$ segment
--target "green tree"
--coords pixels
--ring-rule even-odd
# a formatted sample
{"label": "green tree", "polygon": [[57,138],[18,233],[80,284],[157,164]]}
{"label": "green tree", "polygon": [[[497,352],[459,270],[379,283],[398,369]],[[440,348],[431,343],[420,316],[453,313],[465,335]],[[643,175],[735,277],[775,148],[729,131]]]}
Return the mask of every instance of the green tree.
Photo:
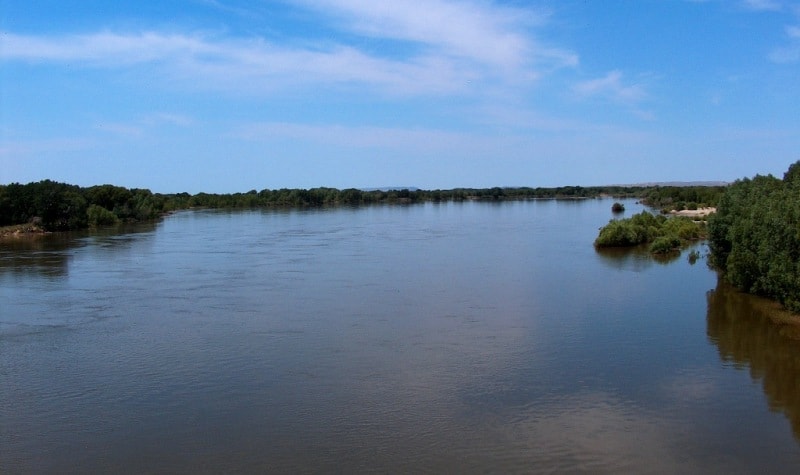
{"label": "green tree", "polygon": [[117,224],[119,222],[119,218],[112,212],[101,206],[92,203],[87,210],[87,214],[88,224],[91,226],[101,226]]}
{"label": "green tree", "polygon": [[720,201],[716,215],[709,219],[709,244],[713,264],[723,272],[727,280],[739,289],[775,299],[793,311],[800,311],[800,161],[790,167],[782,180],[769,176],[757,176],[752,179],[742,179],[731,185]]}

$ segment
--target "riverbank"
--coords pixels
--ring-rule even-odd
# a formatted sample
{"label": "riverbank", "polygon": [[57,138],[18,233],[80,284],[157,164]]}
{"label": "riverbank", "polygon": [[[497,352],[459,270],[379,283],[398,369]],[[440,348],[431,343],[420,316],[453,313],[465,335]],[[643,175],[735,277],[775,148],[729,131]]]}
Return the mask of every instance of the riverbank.
{"label": "riverbank", "polygon": [[27,237],[42,235],[48,233],[43,228],[35,224],[28,223],[28,224],[13,225],[0,227],[0,239]]}

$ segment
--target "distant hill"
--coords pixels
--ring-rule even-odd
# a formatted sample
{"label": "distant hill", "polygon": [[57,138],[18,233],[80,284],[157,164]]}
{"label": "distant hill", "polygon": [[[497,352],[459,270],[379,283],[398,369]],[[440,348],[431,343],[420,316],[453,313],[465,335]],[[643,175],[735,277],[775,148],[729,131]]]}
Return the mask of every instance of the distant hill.
{"label": "distant hill", "polygon": [[389,187],[383,187],[361,188],[358,189],[364,192],[370,192],[379,191],[383,192],[398,191],[404,190],[415,191],[421,190],[417,187],[392,186]]}
{"label": "distant hill", "polygon": [[[728,186],[731,182],[719,181],[674,181],[672,182],[647,182],[631,184],[614,184],[598,186],[590,186],[584,188],[608,188],[612,187],[633,188],[645,188],[658,186],[665,187],[687,187],[700,186],[705,187]],[[410,191],[425,191],[419,187],[405,186],[385,186],[383,187],[367,187],[358,189],[364,192],[372,192],[379,191],[383,192],[400,191],[406,189]],[[503,186],[499,188],[510,189],[526,188],[530,186]]]}
{"label": "distant hill", "polygon": [[730,184],[729,182],[719,181],[698,181],[682,182],[676,181],[674,182],[651,182],[622,185],[608,185],[611,186],[642,187],[666,186],[679,187],[705,186],[709,187],[718,186],[726,186]]}

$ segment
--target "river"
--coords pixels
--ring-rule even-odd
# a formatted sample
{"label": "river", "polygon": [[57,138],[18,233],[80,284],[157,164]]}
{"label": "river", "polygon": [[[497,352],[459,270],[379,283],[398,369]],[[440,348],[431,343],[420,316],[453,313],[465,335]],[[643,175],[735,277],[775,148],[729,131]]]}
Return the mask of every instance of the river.
{"label": "river", "polygon": [[[702,258],[692,265],[685,255],[660,262],[641,252],[598,252],[591,246],[599,228],[612,218],[609,199],[578,201],[476,202],[281,211],[185,211],[152,224],[0,242],[0,473],[543,473],[794,473],[800,465],[800,345],[786,330],[764,319],[746,297],[724,286]],[[633,201],[625,201],[628,216],[642,208]]]}

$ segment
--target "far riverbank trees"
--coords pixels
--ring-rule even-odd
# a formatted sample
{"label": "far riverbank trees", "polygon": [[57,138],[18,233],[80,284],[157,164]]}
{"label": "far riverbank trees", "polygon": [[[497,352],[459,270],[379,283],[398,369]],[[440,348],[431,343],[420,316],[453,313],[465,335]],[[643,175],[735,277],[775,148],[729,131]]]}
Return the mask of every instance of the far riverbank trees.
{"label": "far riverbank trees", "polygon": [[158,194],[146,189],[131,189],[107,184],[85,188],[49,180],[24,184],[15,183],[0,186],[0,226],[19,225],[33,222],[47,231],[60,231],[119,223],[154,219],[171,211],[193,208],[251,209],[256,208],[296,208],[382,204],[401,204],[474,200],[485,201],[498,201],[548,199],[583,199],[611,196],[619,198],[638,198],[650,206],[671,206],[681,210],[687,199],[712,199],[722,191],[723,187],[690,186],[686,187],[670,186],[602,186],[592,187],[568,186],[549,188],[529,187],[458,188],[447,190],[393,189],[339,189],[323,187],[304,189],[251,190],[245,193],[219,194],[197,193]]}

